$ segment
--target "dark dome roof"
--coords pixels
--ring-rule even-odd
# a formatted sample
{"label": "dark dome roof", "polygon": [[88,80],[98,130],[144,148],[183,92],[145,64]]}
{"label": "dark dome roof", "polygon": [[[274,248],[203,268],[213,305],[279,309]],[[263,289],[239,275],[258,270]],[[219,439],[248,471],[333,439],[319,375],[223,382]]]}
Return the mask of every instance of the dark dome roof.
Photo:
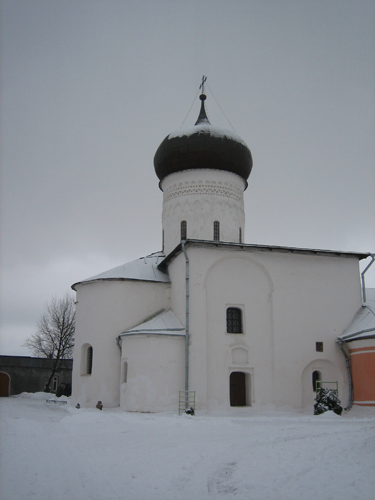
{"label": "dark dome roof", "polygon": [[251,153],[244,141],[234,133],[214,127],[210,123],[205,112],[204,103],[206,97],[203,93],[200,97],[202,102],[199,117],[194,127],[169,134],[161,143],[154,156],[154,165],[156,174],[161,181],[168,175],[173,173],[191,169],[210,169],[223,170],[234,173],[240,176],[246,181],[250,174],[252,167],[252,158]]}

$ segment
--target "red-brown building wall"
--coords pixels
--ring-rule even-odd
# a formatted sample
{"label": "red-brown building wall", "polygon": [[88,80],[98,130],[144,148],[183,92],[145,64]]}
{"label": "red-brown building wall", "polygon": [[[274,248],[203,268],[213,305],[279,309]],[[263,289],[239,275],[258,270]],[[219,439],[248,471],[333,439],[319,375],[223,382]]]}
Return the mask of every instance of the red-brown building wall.
{"label": "red-brown building wall", "polygon": [[353,386],[354,398],[354,403],[363,406],[375,406],[375,341],[373,346],[361,347],[350,347],[351,362]]}

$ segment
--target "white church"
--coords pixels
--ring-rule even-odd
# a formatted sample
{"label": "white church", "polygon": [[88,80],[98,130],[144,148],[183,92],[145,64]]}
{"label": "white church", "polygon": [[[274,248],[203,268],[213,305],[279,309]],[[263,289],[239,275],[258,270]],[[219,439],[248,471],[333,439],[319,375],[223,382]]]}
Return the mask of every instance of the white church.
{"label": "white church", "polygon": [[[354,404],[375,405],[375,350],[374,307],[366,333],[358,323],[374,302],[363,303],[358,261],[369,258],[372,254],[249,244],[245,243],[244,195],[252,167],[252,156],[245,142],[235,134],[211,125],[205,111],[205,95],[202,89],[200,114],[195,126],[169,134],[159,146],[154,159],[155,170],[163,196],[162,220],[163,250],[75,283],[72,287],[77,294],[76,339],[74,354],[72,403],[94,408],[99,400],[106,407],[120,407],[126,411],[146,412],[178,411],[181,395],[186,398],[186,407],[194,406],[196,410],[228,410],[232,407],[272,408],[287,405],[297,410],[312,409],[317,381],[337,384],[340,399],[345,407]],[[363,355],[368,367],[364,375],[360,373],[353,394],[352,354]],[[356,364],[363,370],[363,363]]]}

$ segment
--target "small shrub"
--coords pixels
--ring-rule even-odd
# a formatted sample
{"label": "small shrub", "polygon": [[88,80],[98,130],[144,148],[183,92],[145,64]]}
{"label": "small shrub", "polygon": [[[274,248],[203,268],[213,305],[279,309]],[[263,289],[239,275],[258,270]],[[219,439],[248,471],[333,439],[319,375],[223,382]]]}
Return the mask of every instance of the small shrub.
{"label": "small shrub", "polygon": [[318,415],[323,413],[327,411],[334,411],[337,415],[341,415],[343,409],[339,400],[337,390],[324,388],[318,388],[316,394],[314,409],[314,415]]}

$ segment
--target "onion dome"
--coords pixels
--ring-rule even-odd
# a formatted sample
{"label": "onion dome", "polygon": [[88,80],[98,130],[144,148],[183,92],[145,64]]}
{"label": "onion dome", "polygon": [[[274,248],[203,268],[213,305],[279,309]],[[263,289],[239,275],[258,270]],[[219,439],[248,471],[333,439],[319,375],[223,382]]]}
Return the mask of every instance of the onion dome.
{"label": "onion dome", "polygon": [[154,166],[156,174],[161,181],[167,176],[173,173],[193,169],[211,169],[222,170],[234,173],[242,177],[246,183],[252,168],[252,158],[251,153],[245,142],[236,134],[226,130],[214,127],[210,123],[207,116],[204,103],[206,96],[203,92],[200,96],[201,106],[199,115],[194,127],[177,131],[170,134],[162,141],[154,156]]}

